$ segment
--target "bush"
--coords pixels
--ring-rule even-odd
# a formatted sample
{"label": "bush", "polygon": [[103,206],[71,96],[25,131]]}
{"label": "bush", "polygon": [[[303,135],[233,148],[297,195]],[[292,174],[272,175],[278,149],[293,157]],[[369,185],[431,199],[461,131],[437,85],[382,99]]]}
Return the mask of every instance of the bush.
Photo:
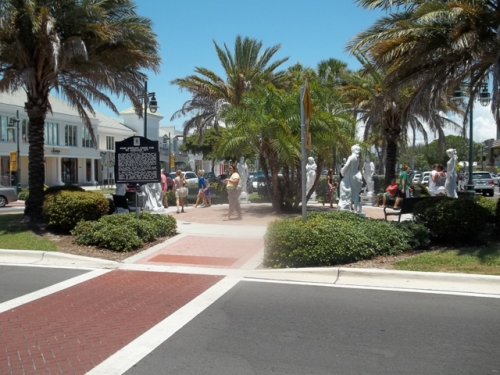
{"label": "bush", "polygon": [[[18,199],[20,200],[24,200],[24,201],[28,199],[29,195],[29,187],[22,188],[18,195]],[[47,185],[44,185],[44,191],[46,191],[48,187]]]}
{"label": "bush", "polygon": [[[323,213],[317,212],[309,214],[306,223],[298,218],[277,220],[269,225],[265,238],[265,246],[264,265],[276,268],[322,266],[348,263],[371,258],[378,255],[398,254],[428,243],[428,232],[420,226],[410,227],[403,227],[394,223],[364,218],[349,212],[342,211]],[[427,241],[424,239],[427,232]]]}
{"label": "bush", "polygon": [[96,220],[109,212],[109,206],[108,199],[99,193],[88,192],[68,191],[60,190],[59,192],[51,194],[47,194],[44,201],[43,210],[44,215],[48,224],[63,230],[69,231],[73,229],[80,220]]}
{"label": "bush", "polygon": [[448,198],[445,197],[441,199],[432,198],[423,200],[415,205],[413,211],[413,216],[416,223],[422,224],[429,229],[433,239],[439,242],[453,244],[457,244],[474,241],[483,230],[490,219],[490,212],[483,207],[469,200]]}
{"label": "bush", "polygon": [[497,205],[498,199],[495,199],[487,198],[481,195],[476,195],[475,198],[475,202],[482,207],[486,209],[489,213],[489,222],[494,223],[496,222],[496,217]]}
{"label": "bush", "polygon": [[70,191],[85,192],[85,189],[81,188],[80,186],[74,185],[61,185],[59,186],[51,186],[44,190],[44,195],[59,193],[57,192],[64,191]]}
{"label": "bush", "polygon": [[75,238],[75,242],[80,245],[100,247],[118,251],[129,251],[137,248],[144,243],[153,241],[159,237],[170,236],[176,234],[176,221],[172,216],[156,215],[147,213],[143,213],[139,219],[136,219],[134,212],[129,214],[109,215],[103,217],[97,221],[80,221],[71,233]]}

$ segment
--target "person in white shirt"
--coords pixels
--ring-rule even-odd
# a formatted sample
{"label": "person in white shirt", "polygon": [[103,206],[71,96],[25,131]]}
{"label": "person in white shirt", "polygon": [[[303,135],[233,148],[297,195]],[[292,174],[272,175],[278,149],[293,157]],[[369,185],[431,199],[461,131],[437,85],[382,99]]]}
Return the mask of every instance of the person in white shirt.
{"label": "person in white shirt", "polygon": [[444,171],[444,167],[440,164],[435,164],[434,169],[431,174],[429,180],[429,187],[428,189],[431,196],[443,195],[445,194],[444,181],[446,177],[446,173]]}

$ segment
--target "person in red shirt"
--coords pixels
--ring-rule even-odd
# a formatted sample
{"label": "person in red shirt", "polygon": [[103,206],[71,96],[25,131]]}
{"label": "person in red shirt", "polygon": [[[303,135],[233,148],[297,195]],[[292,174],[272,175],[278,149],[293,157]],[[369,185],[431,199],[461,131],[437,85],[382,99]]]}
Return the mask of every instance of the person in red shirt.
{"label": "person in red shirt", "polygon": [[385,208],[387,199],[395,198],[398,190],[398,184],[396,184],[396,180],[392,178],[390,185],[386,188],[386,192],[382,194],[382,193],[377,194],[376,198],[376,202],[374,206],[375,207],[379,207],[380,201],[381,196],[382,198],[382,204],[381,208]]}

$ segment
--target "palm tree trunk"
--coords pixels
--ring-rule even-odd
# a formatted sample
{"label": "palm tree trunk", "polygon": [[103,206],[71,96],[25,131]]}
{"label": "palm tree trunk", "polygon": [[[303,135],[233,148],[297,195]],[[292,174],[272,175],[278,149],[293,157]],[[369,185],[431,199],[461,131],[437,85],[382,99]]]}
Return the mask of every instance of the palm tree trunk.
{"label": "palm tree trunk", "polygon": [[39,94],[34,97],[28,94],[28,100],[26,104],[26,108],[29,119],[28,135],[29,133],[29,162],[28,169],[29,191],[29,196],[25,204],[25,216],[24,221],[36,224],[44,221],[42,210],[44,199],[44,186],[45,178],[44,155],[44,129],[48,100],[48,95]]}
{"label": "palm tree trunk", "polygon": [[396,139],[388,139],[386,147],[385,172],[385,186],[389,185],[392,179],[394,179],[396,174],[396,169],[397,153],[398,147]]}

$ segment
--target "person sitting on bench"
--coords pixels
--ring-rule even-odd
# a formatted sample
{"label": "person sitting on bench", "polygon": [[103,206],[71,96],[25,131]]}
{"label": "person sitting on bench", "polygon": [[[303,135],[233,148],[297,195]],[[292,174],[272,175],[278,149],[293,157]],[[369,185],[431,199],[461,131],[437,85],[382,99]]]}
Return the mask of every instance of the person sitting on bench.
{"label": "person sitting on bench", "polygon": [[395,179],[392,179],[390,185],[386,188],[386,192],[377,194],[376,198],[376,202],[373,207],[379,207],[381,196],[382,198],[382,204],[381,208],[387,207],[386,206],[387,199],[392,199],[396,197],[396,194],[398,190],[398,186]]}

